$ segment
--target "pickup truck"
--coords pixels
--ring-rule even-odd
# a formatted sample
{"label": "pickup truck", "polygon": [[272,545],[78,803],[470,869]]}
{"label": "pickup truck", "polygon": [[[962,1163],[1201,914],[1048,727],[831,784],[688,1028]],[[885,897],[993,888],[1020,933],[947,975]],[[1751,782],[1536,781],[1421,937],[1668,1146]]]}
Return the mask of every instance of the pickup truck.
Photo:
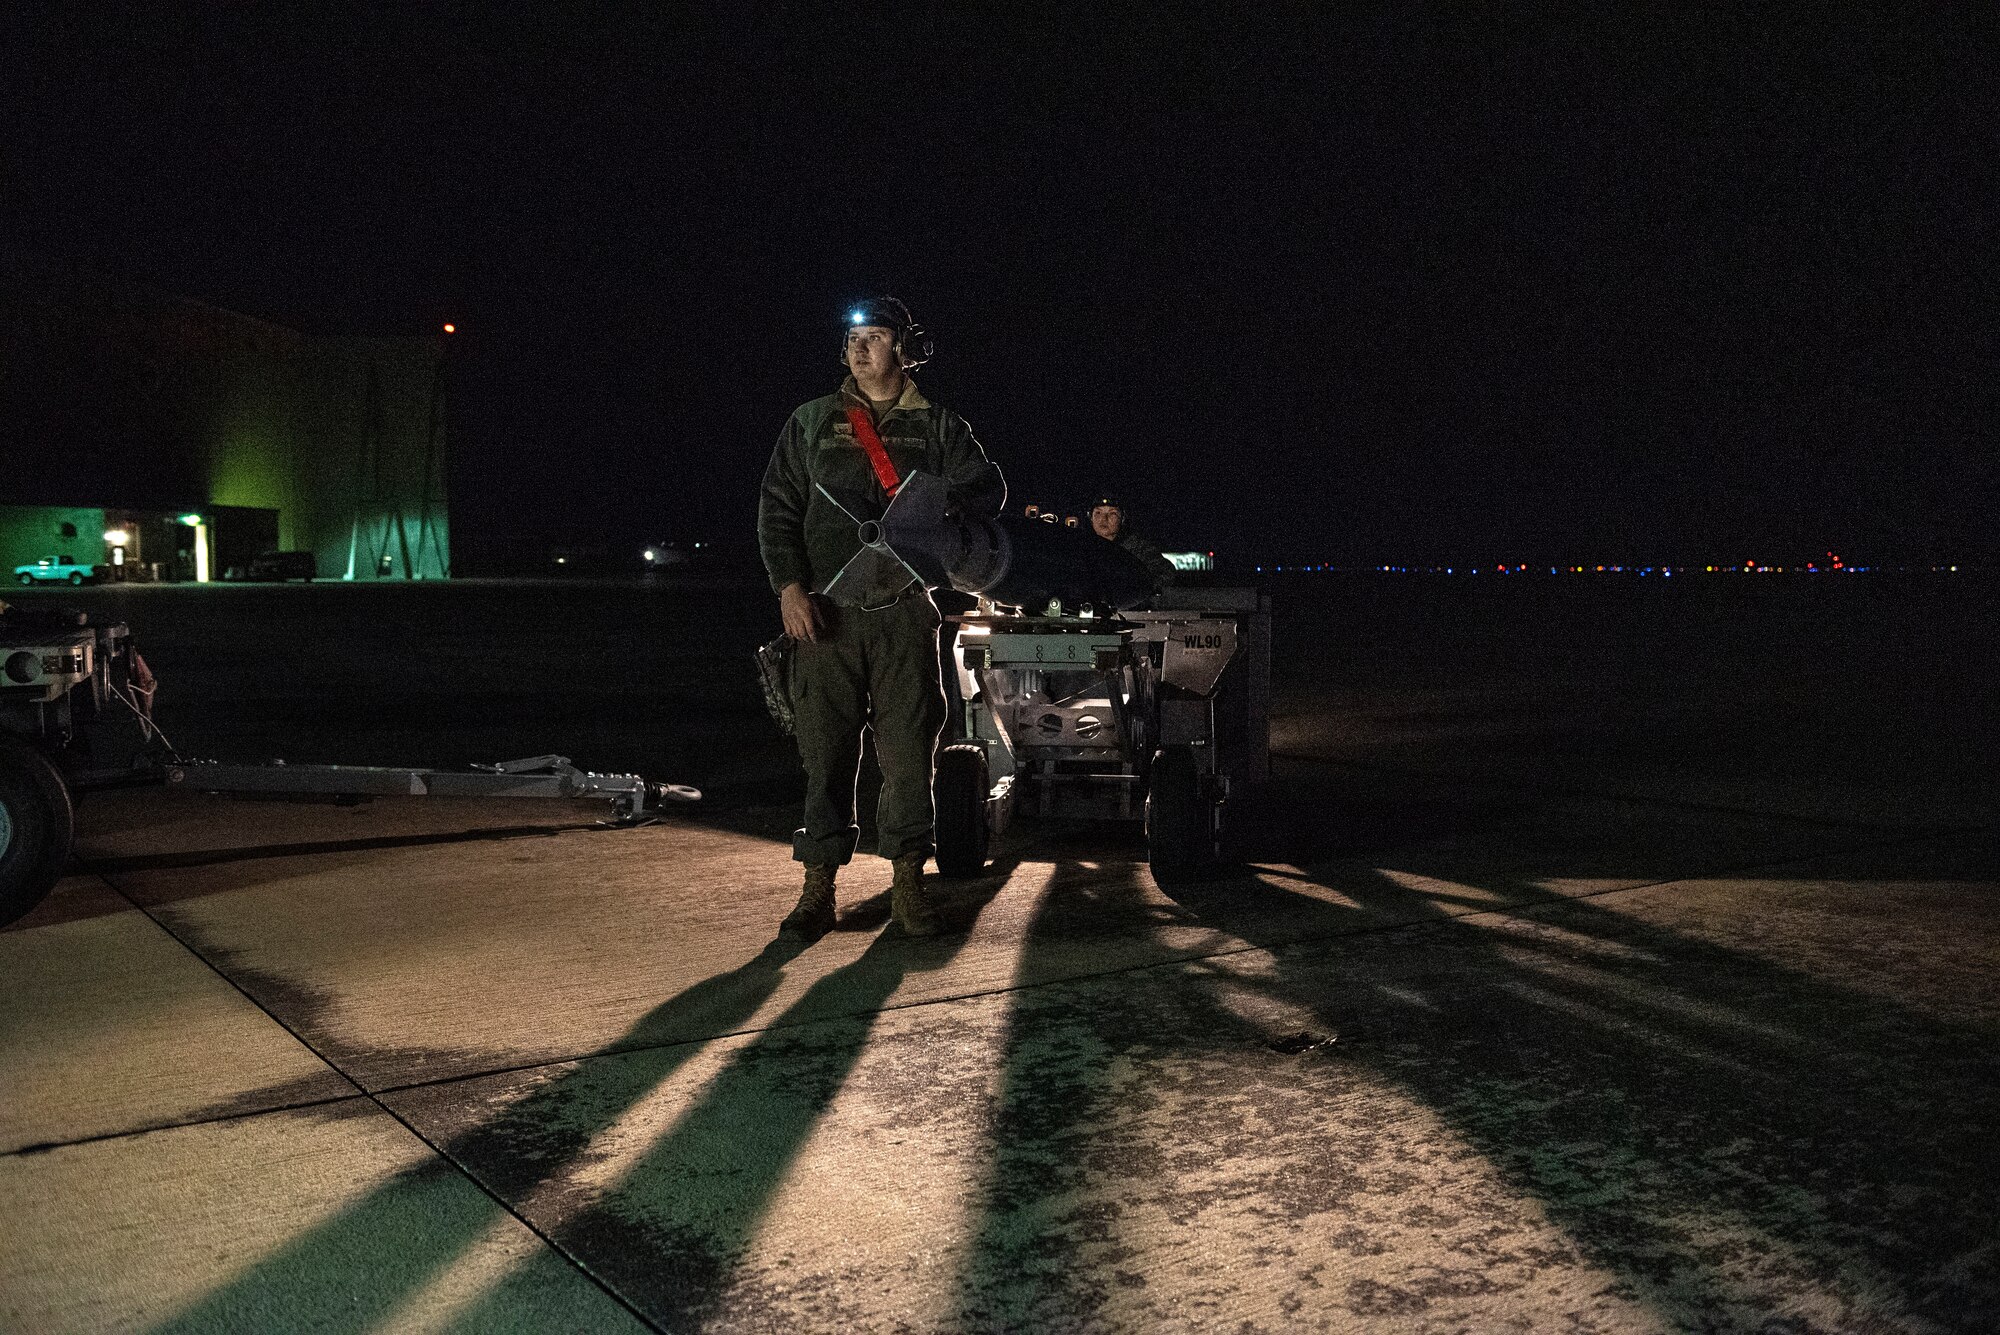
{"label": "pickup truck", "polygon": [[28,585],[39,583],[65,583],[79,586],[97,577],[97,566],[90,564],[77,564],[71,556],[44,556],[34,563],[14,566],[14,574],[19,584]]}

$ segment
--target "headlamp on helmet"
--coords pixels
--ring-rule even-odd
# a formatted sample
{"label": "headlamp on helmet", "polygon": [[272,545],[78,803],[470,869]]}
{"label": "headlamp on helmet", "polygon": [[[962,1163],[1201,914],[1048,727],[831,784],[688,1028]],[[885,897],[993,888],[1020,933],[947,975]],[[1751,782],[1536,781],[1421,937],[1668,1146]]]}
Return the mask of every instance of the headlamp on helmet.
{"label": "headlamp on helmet", "polygon": [[[915,321],[904,304],[893,296],[883,296],[858,302],[847,314],[846,329],[871,326],[890,329],[900,354],[903,367],[908,370],[924,364],[934,354],[934,345],[926,330]],[[843,359],[845,355],[845,330],[843,336]]]}

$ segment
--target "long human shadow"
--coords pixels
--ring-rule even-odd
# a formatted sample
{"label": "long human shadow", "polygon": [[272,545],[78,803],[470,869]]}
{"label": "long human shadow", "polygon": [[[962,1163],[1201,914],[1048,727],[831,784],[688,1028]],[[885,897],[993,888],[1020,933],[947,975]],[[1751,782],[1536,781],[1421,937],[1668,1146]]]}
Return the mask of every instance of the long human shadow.
{"label": "long human shadow", "polygon": [[[1585,1255],[1616,1271],[1653,1306],[1683,1324],[1730,1320],[1843,1275],[1855,1292],[1892,1294],[1891,1319],[1961,1321],[2000,1296],[2000,1269],[1991,1253],[2000,1165],[1992,1135],[2000,1075],[1994,1033],[1776,962],[1765,955],[1641,921],[1593,900],[1567,900],[1530,913],[1506,931],[1463,923],[1449,929],[1456,976],[1473,986],[1437,989],[1440,1006],[1410,1028],[1453,1039],[1439,1050],[1384,1050],[1374,1064],[1421,1096],[1521,1189],[1543,1202]],[[1984,1277],[1948,1275],[1946,1261],[1984,1252]],[[1486,888],[1516,896],[1532,888],[1503,877]],[[1413,893],[1383,880],[1371,894],[1401,900]]]}
{"label": "long human shadow", "polygon": [[[2000,1260],[1993,1253],[2000,1168],[1993,1137],[2000,1072],[1993,1034],[1700,936],[1647,923],[1592,900],[1565,900],[1496,927],[1462,922],[1446,929],[1453,983],[1428,990],[1431,1008],[1395,1017],[1409,1030],[1441,1041],[1376,1051],[1371,1064],[1420,1097],[1519,1190],[1541,1202],[1583,1255],[1619,1275],[1631,1292],[1677,1324],[1700,1327],[1748,1320],[1834,1287],[1848,1304],[1885,1298],[1876,1318],[1965,1324],[2000,1298]],[[1355,897],[1406,902],[1415,892],[1378,879]],[[1483,887],[1517,899],[1535,888],[1506,876]],[[1304,983],[1303,959],[1278,956],[1279,978]],[[1954,1274],[1955,1258],[1973,1258],[1971,1269]]]}
{"label": "long human shadow", "polygon": [[[453,1164],[426,1154],[423,1163],[395,1175],[193,1304],[150,1327],[156,1335],[202,1335],[219,1330],[309,1330],[342,1333],[368,1331],[470,1250],[505,1214],[490,1198],[465,1188]],[[689,1033],[725,1033],[743,1028],[774,991],[803,946],[779,939],[741,966],[695,984],[651,1010],[610,1047],[640,1049],[603,1062],[586,1060],[559,1067],[519,1099],[441,1145],[445,1158],[462,1163],[513,1160],[512,1182],[519,1190],[533,1190],[583,1166],[595,1136],[703,1049]],[[317,1115],[336,1118],[377,1115],[374,1106],[357,1100],[330,1106]]]}
{"label": "long human shadow", "polygon": [[[812,1133],[860,1060],[884,1005],[910,975],[946,967],[966,941],[965,930],[1008,879],[1012,863],[997,866],[948,906],[949,934],[920,940],[885,931],[858,959],[818,980],[783,1013],[728,1056],[694,1102],[679,1112],[642,1157],[608,1189],[579,1186],[530,1212],[529,1219],[650,1320],[674,1330],[699,1328],[723,1303],[759,1224]],[[516,1146],[489,1138],[456,1159],[503,1199],[517,1203],[549,1177]],[[468,1332],[493,1329],[507,1318],[506,1300],[497,1294],[493,1305],[469,1311],[456,1327]],[[633,1058],[617,1057],[591,1066],[618,1089],[629,1083],[614,1067]]]}
{"label": "long human shadow", "polygon": [[[953,1306],[958,1327],[970,1331],[1088,1328],[1118,1292],[1142,1286],[1145,1260],[1117,1238],[1122,1203],[1105,1201],[1091,1186],[1093,1176],[1142,1178],[1158,1167],[1158,1153],[1121,1116],[1190,1090],[1116,1087],[1110,1073],[1122,1062],[1141,1058],[1152,1070],[1179,1072],[1178,1058],[1244,1052],[1269,1037],[1203,986],[1171,988],[1162,1009],[1135,1009],[1124,987],[1108,1005],[1092,997],[1079,1008],[1065,987],[1025,987],[1014,995],[1002,1044],[1002,1067],[990,1132],[992,1149]],[[1140,840],[1101,828],[1051,842],[1058,858],[1047,887],[1024,927],[1019,981],[1034,984],[1038,957],[1072,948],[1078,936],[1130,936],[1163,919]],[[1210,915],[1187,907],[1206,904],[1203,886],[1186,891],[1177,925],[1200,921],[1251,944],[1279,944],[1312,935],[1351,932],[1370,921],[1362,910],[1313,902],[1320,911],[1307,920],[1286,911],[1292,897],[1243,905],[1247,912]],[[1345,803],[1341,815],[1348,837],[1364,842],[1441,834],[1461,827],[1469,814],[1463,806],[1448,811],[1371,798]],[[1302,809],[1261,812],[1256,835],[1262,856],[1306,857],[1310,840]],[[1473,815],[1493,815],[1493,804],[1480,804]]]}
{"label": "long human shadow", "polygon": [[[1119,1059],[1157,1052],[1156,1044],[1191,1046],[1201,1041],[1192,1034],[1241,1034],[1241,1023],[1208,1013],[1209,1024],[1162,1029],[1131,1025],[1121,1005],[1072,1013],[1068,1003],[1046,1004],[1060,990],[1028,987],[1014,994],[1002,1043],[1002,1069],[989,1132],[992,1151],[981,1180],[966,1258],[952,1302],[955,1330],[996,1331],[1090,1329],[1121,1273],[1118,1263],[1127,1259],[1115,1238],[1118,1209],[1087,1190],[1093,1173],[1145,1172],[1150,1151],[1137,1137],[1110,1132],[1100,1114],[1119,1100],[1112,1073]],[[1018,977],[1032,981],[1034,956],[1083,935],[1125,932],[1153,906],[1137,865],[1122,874],[1084,871],[1074,862],[1059,861],[1024,929]]]}
{"label": "long human shadow", "polygon": [[[1518,874],[1465,882],[1464,903],[1419,892],[1366,869],[1320,881],[1345,902],[1251,880],[1175,889],[1171,897],[1200,920],[1272,951],[1266,972],[1148,990],[1104,988],[1055,1006],[1023,992],[1011,1017],[993,1161],[957,1306],[967,1330],[1088,1324],[1120,1286],[1144,1287],[1146,1262],[1117,1236],[1133,1189],[1101,1190],[1168,1152],[1144,1142],[1147,1105],[1187,1107],[1231,1091],[1203,1086],[1232,1044],[1243,1055],[1264,1039],[1221,991],[1255,992],[1343,1041],[1302,1061],[1351,1063],[1407,1092],[1562,1232],[1574,1254],[1545,1264],[1590,1264],[1616,1277],[1610,1296],[1640,1302],[1682,1329],[1754,1326],[1800,1299],[1868,1321],[1935,1323],[1939,1329],[1978,1329],[2000,1295],[1994,1199],[2000,1074],[1991,1030],[1950,1020],[1697,936],[1647,923],[1588,900],[1556,899]],[[1374,1168],[1330,1133],[1313,1160],[1250,1173],[1261,1234],[1236,1239],[1244,1249],[1279,1244],[1285,1228],[1342,1231],[1340,1204]],[[1386,1293],[1372,1280],[1359,1290],[1311,1294],[1326,1309],[1422,1311],[1424,1292]],[[1511,900],[1503,923],[1458,921],[1455,912],[1494,894]],[[1253,1135],[1230,1144],[1226,1119],[1206,1155],[1265,1153]],[[1464,1205],[1417,1196],[1404,1212],[1454,1217]],[[1418,929],[1356,939],[1359,925],[1415,921]],[[1470,1255],[1462,1273],[1432,1283],[1490,1284]],[[1395,1127],[1350,1127],[1355,1143],[1374,1147]],[[1060,923],[1054,908],[1030,929],[1027,950]],[[1595,865],[1541,868],[1540,877],[1604,872]],[[1132,1086],[1135,1063],[1157,1084]]]}

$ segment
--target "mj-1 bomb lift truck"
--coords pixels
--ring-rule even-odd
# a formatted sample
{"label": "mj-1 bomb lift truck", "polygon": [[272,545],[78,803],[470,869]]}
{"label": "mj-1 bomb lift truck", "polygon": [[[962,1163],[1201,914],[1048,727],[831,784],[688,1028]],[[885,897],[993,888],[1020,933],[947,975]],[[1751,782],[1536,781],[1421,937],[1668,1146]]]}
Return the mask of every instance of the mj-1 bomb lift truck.
{"label": "mj-1 bomb lift truck", "polygon": [[1135,817],[1143,813],[1154,875],[1170,879],[1195,874],[1219,856],[1225,807],[1244,787],[1268,778],[1269,604],[1255,589],[1154,590],[1149,572],[1132,554],[1084,529],[1061,527],[1014,516],[984,518],[957,510],[942,479],[916,471],[905,478],[879,520],[857,522],[861,549],[829,590],[850,570],[898,564],[928,585],[978,595],[980,610],[959,620],[960,702],[955,726],[940,754],[936,780],[938,865],[946,875],[976,875],[986,862],[988,835],[1004,827],[1024,801],[1042,815]]}
{"label": "mj-1 bomb lift truck", "polygon": [[1270,653],[1269,598],[1248,587],[1164,590],[1145,605],[1106,616],[1033,613],[988,603],[958,620],[959,704],[937,763],[937,861],[941,874],[975,876],[986,863],[989,834],[1004,831],[1018,812],[1058,818],[1143,819],[1152,873],[1163,882],[1195,876],[1220,857],[1229,801],[1269,776],[1268,712]]}

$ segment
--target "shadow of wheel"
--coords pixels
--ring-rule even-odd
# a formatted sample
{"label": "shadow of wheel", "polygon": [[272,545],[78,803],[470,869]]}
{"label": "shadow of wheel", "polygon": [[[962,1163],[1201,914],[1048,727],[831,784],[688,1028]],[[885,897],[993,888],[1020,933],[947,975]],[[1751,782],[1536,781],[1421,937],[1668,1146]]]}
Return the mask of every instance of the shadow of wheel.
{"label": "shadow of wheel", "polygon": [[44,898],[67,864],[74,838],[74,809],[61,775],[46,755],[15,735],[0,730],[0,926],[12,922],[30,911]]}

